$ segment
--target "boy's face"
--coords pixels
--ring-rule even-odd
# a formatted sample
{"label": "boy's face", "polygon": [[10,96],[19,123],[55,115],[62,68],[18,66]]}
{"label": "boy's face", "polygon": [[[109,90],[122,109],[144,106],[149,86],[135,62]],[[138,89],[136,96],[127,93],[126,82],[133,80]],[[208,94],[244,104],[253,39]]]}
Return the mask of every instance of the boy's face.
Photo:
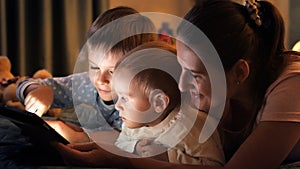
{"label": "boy's face", "polygon": [[111,91],[111,86],[112,74],[113,74],[116,63],[122,58],[122,55],[113,54],[108,54],[102,57],[90,56],[89,59],[89,76],[92,83],[94,84],[101,99],[105,101],[112,101],[113,99]]}
{"label": "boy's face", "polygon": [[[118,99],[115,106],[118,111],[119,109],[119,115],[121,116],[124,123],[128,128],[139,128],[151,123],[153,121],[158,118],[159,114],[154,112],[155,111],[149,101],[147,96],[146,96],[141,92],[137,89],[133,89],[129,87],[128,79],[124,76],[118,76],[118,83],[114,85],[114,90],[116,93],[118,97]],[[121,72],[123,73],[121,74],[127,74],[125,73]]]}

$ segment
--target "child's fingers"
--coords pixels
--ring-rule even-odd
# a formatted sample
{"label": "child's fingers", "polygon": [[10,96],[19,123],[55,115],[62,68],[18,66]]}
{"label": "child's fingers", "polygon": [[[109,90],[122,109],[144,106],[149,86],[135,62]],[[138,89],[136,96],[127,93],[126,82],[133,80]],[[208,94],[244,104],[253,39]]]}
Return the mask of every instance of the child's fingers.
{"label": "child's fingers", "polygon": [[28,93],[24,100],[24,103],[27,111],[37,114],[40,116],[41,116],[49,109],[51,104],[52,104],[53,98],[53,92],[51,88],[41,85],[36,88]]}
{"label": "child's fingers", "polygon": [[40,117],[44,114],[45,110],[42,106],[37,106],[35,103],[34,105],[31,101],[31,103],[25,103],[25,110],[27,110],[29,112],[36,114]]}
{"label": "child's fingers", "polygon": [[49,108],[45,105],[44,105],[38,100],[34,97],[33,97],[30,95],[28,95],[25,99],[24,101],[25,109],[30,112],[33,113],[34,113],[41,117],[48,109]]}
{"label": "child's fingers", "polygon": [[34,104],[35,102],[33,98],[29,96],[27,97],[26,97],[24,101],[24,105],[26,106],[26,110],[30,112],[34,111],[34,107],[35,109]]}

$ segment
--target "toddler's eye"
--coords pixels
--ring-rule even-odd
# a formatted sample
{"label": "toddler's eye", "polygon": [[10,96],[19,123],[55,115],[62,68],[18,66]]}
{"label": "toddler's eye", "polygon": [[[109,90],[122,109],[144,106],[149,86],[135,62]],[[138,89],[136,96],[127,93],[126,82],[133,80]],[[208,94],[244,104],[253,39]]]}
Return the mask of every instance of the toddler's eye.
{"label": "toddler's eye", "polygon": [[114,71],[112,70],[110,70],[109,73],[111,75],[113,75]]}
{"label": "toddler's eye", "polygon": [[96,66],[90,66],[90,69],[95,70],[100,70],[100,68]]}
{"label": "toddler's eye", "polygon": [[121,101],[127,102],[129,100],[125,97],[120,97]]}

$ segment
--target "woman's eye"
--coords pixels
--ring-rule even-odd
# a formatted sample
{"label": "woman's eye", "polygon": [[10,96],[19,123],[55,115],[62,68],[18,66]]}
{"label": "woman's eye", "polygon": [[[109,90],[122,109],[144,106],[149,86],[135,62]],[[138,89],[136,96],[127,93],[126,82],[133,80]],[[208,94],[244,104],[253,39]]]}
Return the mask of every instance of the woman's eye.
{"label": "woman's eye", "polygon": [[188,71],[191,77],[196,78],[194,79],[201,78],[201,75],[193,73],[192,71]]}
{"label": "woman's eye", "polygon": [[192,76],[196,79],[201,79],[203,77],[200,75],[193,75],[192,73]]}

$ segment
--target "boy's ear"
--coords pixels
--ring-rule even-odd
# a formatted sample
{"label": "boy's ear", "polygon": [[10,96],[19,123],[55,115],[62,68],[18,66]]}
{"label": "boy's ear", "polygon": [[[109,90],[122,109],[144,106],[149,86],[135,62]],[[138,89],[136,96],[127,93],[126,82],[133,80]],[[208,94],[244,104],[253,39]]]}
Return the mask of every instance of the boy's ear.
{"label": "boy's ear", "polygon": [[167,107],[169,103],[169,98],[165,93],[161,91],[162,92],[155,93],[154,96],[153,94],[151,99],[153,107],[156,113],[163,113],[164,111]]}

